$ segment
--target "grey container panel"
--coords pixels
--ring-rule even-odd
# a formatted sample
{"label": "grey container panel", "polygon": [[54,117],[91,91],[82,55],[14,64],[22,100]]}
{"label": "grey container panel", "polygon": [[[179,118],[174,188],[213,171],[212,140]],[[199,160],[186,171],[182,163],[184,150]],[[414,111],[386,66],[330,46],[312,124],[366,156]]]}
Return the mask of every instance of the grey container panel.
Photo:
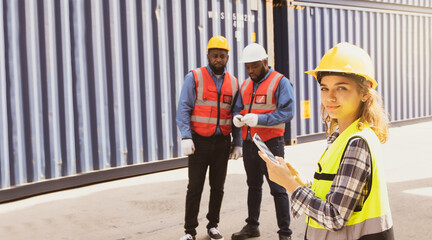
{"label": "grey container panel", "polygon": [[[289,25],[293,30],[292,36],[288,36],[289,41],[294,41],[289,50],[293,52],[294,59],[290,58],[290,78],[295,80],[296,104],[297,137],[320,133],[324,131],[319,114],[320,103],[318,86],[315,80],[303,72],[315,68],[326,51],[338,42],[349,42],[364,48],[371,56],[375,65],[375,76],[379,84],[377,90],[383,97],[385,106],[393,122],[431,116],[432,112],[430,104],[432,100],[431,93],[431,73],[430,66],[432,59],[431,44],[432,46],[431,25],[432,15],[361,8],[326,5],[316,5],[304,3],[295,3],[295,8],[288,7],[288,14],[292,16],[293,22]],[[301,103],[306,100],[310,100],[311,117],[306,120],[301,117]]]}
{"label": "grey container panel", "polygon": [[[420,8],[425,7],[432,8],[432,1],[428,0],[296,0],[294,4],[300,3],[300,2],[313,4],[318,3],[327,4],[331,4],[345,6],[358,6],[374,8],[381,6],[378,8],[390,8],[394,10],[398,9],[403,11],[407,10],[407,6],[409,9]],[[280,2],[280,0],[276,0],[275,2]]]}
{"label": "grey container panel", "polygon": [[0,169],[5,169],[5,171],[0,171],[0,181],[1,183],[0,188],[6,187],[10,185],[10,180],[9,163],[8,159],[9,155],[9,135],[4,133],[9,133],[9,129],[8,118],[11,116],[8,113],[8,103],[9,97],[7,96],[9,85],[6,81],[6,77],[5,40],[5,34],[3,30],[4,22],[4,12],[3,4],[0,4],[0,139]]}
{"label": "grey container panel", "polygon": [[405,5],[417,6],[424,7],[432,7],[432,2],[429,0],[371,0],[377,2],[389,3]]}
{"label": "grey container panel", "polygon": [[265,1],[240,1],[220,0],[204,1],[192,0],[184,1],[154,0],[150,1],[90,0],[74,0],[22,1],[4,0],[0,6],[0,187],[4,188],[100,170],[173,158],[181,156],[180,137],[175,120],[177,104],[184,77],[190,70],[207,64],[206,47],[208,39],[214,35],[225,35],[231,46],[228,70],[243,81],[247,76],[243,65],[238,63],[242,49],[252,41],[252,35],[256,32],[256,41],[266,46],[266,24]]}

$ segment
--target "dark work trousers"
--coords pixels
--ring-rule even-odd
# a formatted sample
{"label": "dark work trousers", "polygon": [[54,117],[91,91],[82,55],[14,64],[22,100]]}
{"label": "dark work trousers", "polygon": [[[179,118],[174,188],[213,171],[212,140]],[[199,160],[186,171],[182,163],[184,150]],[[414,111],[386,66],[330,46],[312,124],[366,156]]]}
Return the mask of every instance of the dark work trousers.
{"label": "dark work trousers", "polygon": [[202,192],[207,170],[209,167],[209,176],[210,194],[209,207],[207,216],[208,222],[207,229],[218,226],[222,201],[224,193],[224,186],[227,170],[227,165],[229,156],[231,141],[230,135],[226,136],[221,135],[210,137],[205,137],[195,134],[192,136],[195,147],[195,153],[189,156],[188,165],[188,173],[189,181],[187,189],[185,221],[185,233],[188,233],[194,236],[196,232],[195,228],[199,225],[197,220]]}
{"label": "dark work trousers", "polygon": [[[289,201],[285,188],[273,182],[269,179],[266,164],[262,158],[258,154],[259,150],[253,141],[249,140],[245,140],[243,143],[243,161],[247,177],[248,191],[248,217],[246,220],[247,224],[253,226],[259,226],[259,221],[260,209],[262,197],[262,192],[263,176],[265,176],[270,187],[271,196],[273,196],[276,210],[277,221],[279,228],[278,234],[290,236],[293,233],[289,227],[290,224]],[[284,157],[284,142],[283,137],[276,137],[278,138],[273,138],[265,142],[272,153],[276,156]]]}

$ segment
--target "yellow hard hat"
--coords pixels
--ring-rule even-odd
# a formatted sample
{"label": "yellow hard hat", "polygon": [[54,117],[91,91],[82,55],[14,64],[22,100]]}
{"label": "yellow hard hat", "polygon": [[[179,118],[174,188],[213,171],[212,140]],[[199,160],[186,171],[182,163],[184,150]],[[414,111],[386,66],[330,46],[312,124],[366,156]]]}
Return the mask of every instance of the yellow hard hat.
{"label": "yellow hard hat", "polygon": [[326,53],[322,58],[318,66],[313,70],[304,72],[317,78],[317,72],[334,72],[349,73],[361,76],[372,83],[372,87],[374,90],[377,86],[377,83],[374,79],[374,69],[372,61],[369,55],[366,51],[361,48],[346,42],[343,42],[338,44],[326,52]]}
{"label": "yellow hard hat", "polygon": [[230,51],[228,42],[226,38],[222,36],[213,36],[209,41],[207,47],[207,51],[210,49],[223,49],[229,51]]}

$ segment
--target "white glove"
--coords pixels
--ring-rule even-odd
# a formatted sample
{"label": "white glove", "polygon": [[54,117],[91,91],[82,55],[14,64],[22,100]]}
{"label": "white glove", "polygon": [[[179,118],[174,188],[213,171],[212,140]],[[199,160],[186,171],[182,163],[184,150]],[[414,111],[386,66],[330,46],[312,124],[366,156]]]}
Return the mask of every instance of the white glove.
{"label": "white glove", "polygon": [[243,116],[239,114],[239,115],[234,116],[233,121],[235,127],[240,128],[244,126],[245,124],[246,123],[242,122],[242,118]]}
{"label": "white glove", "polygon": [[185,155],[190,155],[194,153],[195,149],[195,147],[192,139],[183,139],[181,142],[181,144],[182,150]]}
{"label": "white glove", "polygon": [[258,115],[253,113],[249,113],[245,115],[242,119],[243,123],[244,123],[249,126],[252,127],[253,127],[257,126],[258,122]]}
{"label": "white glove", "polygon": [[232,151],[229,157],[229,159],[233,159],[236,160],[240,157],[242,156],[242,147],[240,146],[235,146]]}

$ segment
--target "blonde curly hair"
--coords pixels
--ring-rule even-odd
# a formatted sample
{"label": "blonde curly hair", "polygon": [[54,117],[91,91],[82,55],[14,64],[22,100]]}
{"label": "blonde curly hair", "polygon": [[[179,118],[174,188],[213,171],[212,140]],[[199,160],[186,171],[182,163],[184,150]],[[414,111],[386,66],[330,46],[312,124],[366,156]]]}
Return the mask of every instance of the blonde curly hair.
{"label": "blonde curly hair", "polygon": [[[365,93],[368,97],[366,101],[361,103],[361,108],[360,113],[358,117],[360,119],[358,125],[358,129],[362,131],[364,123],[368,123],[370,127],[374,132],[377,136],[381,143],[386,143],[388,136],[389,120],[388,114],[385,110],[383,106],[383,102],[382,98],[377,91],[371,88],[371,84],[364,77],[357,75],[348,73],[332,72],[319,72],[317,75],[317,79],[319,83],[323,77],[330,75],[336,75],[346,77],[355,80],[358,86],[358,91]],[[326,135],[328,136],[332,134],[335,130],[338,125],[337,119],[332,119],[327,112],[321,103],[321,116],[326,129]]]}

